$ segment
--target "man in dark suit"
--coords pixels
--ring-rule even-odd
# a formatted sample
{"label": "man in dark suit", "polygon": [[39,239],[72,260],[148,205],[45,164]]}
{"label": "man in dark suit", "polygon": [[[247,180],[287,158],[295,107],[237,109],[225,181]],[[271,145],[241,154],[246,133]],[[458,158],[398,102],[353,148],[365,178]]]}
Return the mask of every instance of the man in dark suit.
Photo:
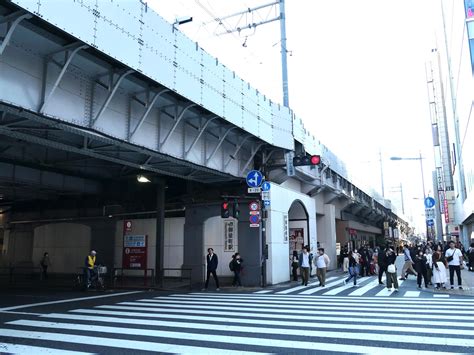
{"label": "man in dark suit", "polygon": [[207,264],[207,275],[206,279],[205,288],[202,290],[207,290],[209,282],[210,277],[211,273],[216,283],[216,290],[219,291],[219,283],[216,271],[218,264],[218,258],[216,254],[214,254],[214,252],[212,248],[208,248],[208,255],[206,256]]}

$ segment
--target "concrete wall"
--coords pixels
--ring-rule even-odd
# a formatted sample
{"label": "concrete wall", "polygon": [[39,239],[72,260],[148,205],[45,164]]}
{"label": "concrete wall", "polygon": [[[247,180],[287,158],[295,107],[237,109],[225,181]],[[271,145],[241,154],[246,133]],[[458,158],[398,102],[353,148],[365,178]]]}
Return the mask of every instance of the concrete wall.
{"label": "concrete wall", "polygon": [[317,220],[317,225],[318,239],[320,246],[325,249],[325,253],[329,256],[330,260],[329,270],[334,270],[337,266],[336,243],[336,229],[335,210],[335,206],[331,204],[325,204],[323,210],[325,215],[318,215]]}
{"label": "concrete wall", "polygon": [[[181,268],[183,264],[183,250],[184,218],[166,218],[164,228],[165,232],[164,249],[164,268]],[[132,228],[128,235],[147,235],[148,250],[147,261],[147,268],[155,269],[156,251],[156,219],[132,219]],[[117,268],[122,266],[123,246],[123,234],[124,220],[116,221],[115,243],[114,241],[115,251],[114,264]],[[165,272],[165,276],[180,276],[181,272],[177,270],[170,271]],[[123,273],[127,275],[143,275],[143,271],[138,271],[128,270]]]}
{"label": "concrete wall", "polygon": [[[218,267],[217,271],[218,275],[227,276],[233,276],[233,272],[229,270],[228,264],[231,259],[233,254],[239,251],[238,236],[238,221],[235,218],[223,219],[219,216],[213,217],[206,220],[204,224],[204,241],[202,251],[202,256],[203,274],[206,269],[206,257],[208,248],[213,248],[216,255],[218,255]],[[233,225],[236,227],[234,233],[234,246],[233,250],[225,251],[224,240],[224,225],[225,221],[232,221],[237,222]],[[245,264],[245,255],[242,255]]]}
{"label": "concrete wall", "polygon": [[43,256],[44,252],[48,252],[50,257],[51,265],[48,270],[53,273],[73,273],[78,271],[77,268],[83,266],[85,257],[90,250],[91,242],[91,227],[82,224],[62,223],[56,224],[48,224],[34,228],[34,238],[32,256],[32,260],[35,266],[39,266],[40,261]]}
{"label": "concrete wall", "polygon": [[[184,267],[192,268],[192,277],[194,282],[202,283],[205,278],[205,259],[206,249],[210,247],[214,248],[219,259],[219,267],[218,271],[221,276],[231,275],[228,267],[228,263],[233,252],[223,252],[224,228],[224,220],[220,216],[220,204],[206,205],[190,205],[186,207],[186,211],[184,231]],[[244,260],[245,269],[242,275],[242,282],[244,286],[255,286],[260,284],[261,275],[260,266],[260,258],[261,252],[259,234],[259,228],[250,228],[248,219],[249,213],[248,207],[246,203],[240,203],[241,216],[236,229],[237,230],[238,250]]]}
{"label": "concrete wall", "polygon": [[310,249],[314,252],[316,248],[317,242],[316,217],[316,204],[314,199],[308,196],[275,184],[271,184],[270,196],[271,200],[271,204],[268,209],[267,241],[269,248],[269,255],[267,271],[267,280],[269,284],[276,284],[290,280],[289,267],[288,258],[289,260],[289,241],[284,239],[284,219],[288,214],[293,202],[298,201],[304,206],[307,212],[309,229],[308,233]]}

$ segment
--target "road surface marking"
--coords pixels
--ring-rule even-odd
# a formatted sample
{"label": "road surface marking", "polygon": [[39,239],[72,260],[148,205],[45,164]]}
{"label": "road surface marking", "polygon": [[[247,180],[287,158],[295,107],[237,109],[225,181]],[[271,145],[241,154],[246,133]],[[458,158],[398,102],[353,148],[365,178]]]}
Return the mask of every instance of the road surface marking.
{"label": "road surface marking", "polygon": [[94,299],[107,298],[111,297],[129,295],[144,292],[142,291],[130,291],[132,292],[127,292],[110,294],[104,295],[85,297],[77,298],[62,300],[45,302],[22,305],[10,307],[0,308],[0,311],[6,311],[32,307],[48,305],[64,303],[82,301]]}
{"label": "road surface marking", "polygon": [[[312,307],[318,307],[317,312],[310,312],[311,306],[304,306],[296,305],[290,306],[254,305],[256,306],[234,304],[227,302],[223,304],[216,305],[209,302],[185,304],[181,303],[177,304],[166,303],[160,304],[148,304],[142,303],[140,307],[137,307],[136,303],[130,302],[123,302],[112,306],[107,305],[97,306],[97,308],[119,308],[122,306],[129,306],[142,311],[153,310],[156,306],[172,308],[183,308],[206,307],[207,309],[226,310],[234,310],[238,306],[240,310],[251,311],[258,313],[268,311],[269,306],[274,313],[297,314],[315,313],[316,314],[325,314],[325,312],[344,311],[354,311],[358,310],[366,312],[367,308],[363,306],[346,304],[330,307],[325,307],[324,303],[317,304],[313,302]],[[385,306],[376,307],[371,306],[371,311],[380,313],[401,312],[402,316],[407,317],[408,312],[416,314],[419,310],[420,305],[413,309],[408,309],[403,304],[396,308]],[[440,309],[435,313],[448,316],[453,313],[453,310],[447,309]],[[472,317],[474,310],[462,311],[464,317]]]}
{"label": "road surface marking", "polygon": [[348,296],[360,296],[364,294],[374,288],[379,286],[377,278],[366,285],[350,293]]}
{"label": "road surface marking", "polygon": [[[92,315],[92,316],[85,315],[52,313],[41,316],[41,318],[49,318],[65,320],[73,320],[86,321],[90,324],[94,322],[117,323],[131,325],[136,325],[156,327],[162,327],[185,328],[205,330],[209,322],[214,322],[219,319],[209,316],[180,316],[181,319],[185,319],[197,321],[202,321],[203,323],[179,321],[175,318],[171,320],[150,320],[110,317]],[[308,323],[303,325],[296,321],[282,321],[247,319],[239,318],[241,319],[232,319],[232,326],[236,329],[231,331],[230,326],[211,325],[209,330],[219,330],[218,327],[225,331],[248,332],[255,332],[253,327],[237,326],[235,324],[239,323],[247,325],[250,324],[258,326],[259,328],[263,325],[279,326],[283,329],[294,329],[294,332],[286,333],[280,335],[297,335],[300,331],[295,329],[300,327],[307,328],[333,329],[340,330],[341,326],[345,329],[357,330],[361,329],[359,324],[346,324]],[[452,321],[450,329],[400,326],[397,321],[397,325],[365,325],[364,330],[389,332],[426,333],[434,334],[459,335],[459,330],[452,326],[456,325]],[[463,330],[463,335],[474,337],[474,330]],[[266,332],[271,332],[271,328],[264,328]],[[311,337],[311,330],[307,334],[305,329],[305,334]]]}
{"label": "road surface marking", "polygon": [[[164,308],[154,308],[153,311],[158,313],[142,312],[137,311],[129,312],[120,308],[117,310],[79,309],[68,311],[74,313],[113,316],[120,316],[136,318],[146,318],[187,319],[198,319],[194,317],[205,317],[202,319],[213,316],[213,321],[219,320],[219,317],[228,318],[232,317],[232,321],[236,320],[241,320],[243,324],[255,322],[258,324],[265,319],[275,319],[288,320],[288,316],[285,314],[264,313],[258,314],[252,312],[230,311],[216,311],[205,309],[179,310]],[[396,324],[400,324],[429,326],[426,320],[430,316],[420,317],[423,319],[401,319],[403,315],[399,315],[397,319],[391,315],[372,316],[369,318],[365,318],[357,316],[353,317],[344,316],[344,322],[371,323],[386,323],[392,325],[396,322]],[[291,319],[295,321],[300,321],[300,326],[307,327],[312,327],[315,315],[292,315]],[[318,321],[330,321],[341,322],[340,313],[336,312],[331,312],[332,316],[326,316],[318,315]],[[472,317],[466,317],[466,322],[462,323],[464,328],[474,328],[474,323],[468,321]],[[451,327],[454,323],[446,321],[437,321],[437,325],[445,327]],[[244,317],[240,319],[238,317]]]}
{"label": "road surface marking", "polygon": [[[301,301],[324,300],[324,301],[331,300],[345,302],[349,300],[356,302],[369,303],[380,303],[384,304],[388,301],[384,299],[375,298],[372,296],[359,297],[337,296],[331,296],[317,295],[311,296],[295,294],[293,295],[281,295],[271,294],[259,295],[251,294],[229,293],[212,294],[210,293],[191,293],[189,294],[172,294],[171,296],[176,297],[189,298],[195,297],[224,298],[253,299],[264,299],[287,300],[291,300],[293,304],[295,300]],[[452,300],[449,304],[457,303],[460,305],[474,305],[474,298],[458,298]],[[389,302],[398,302],[404,304],[411,302],[419,303],[420,298],[391,298]],[[423,298],[424,301],[433,303],[446,304],[444,301],[430,298]]]}
{"label": "road surface marking", "polygon": [[220,348],[189,346],[166,343],[162,343],[142,341],[128,340],[113,338],[104,338],[96,336],[87,336],[71,334],[42,332],[36,331],[23,331],[11,329],[0,329],[0,333],[4,337],[13,337],[23,339],[33,339],[36,341],[41,341],[45,340],[66,343],[84,344],[91,345],[123,349],[140,350],[152,352],[196,354],[197,353],[239,354],[249,353],[244,351],[233,351]]}
{"label": "road surface marking", "polygon": [[32,355],[30,354],[39,355],[43,354],[54,355],[94,355],[94,353],[90,353],[73,351],[58,349],[42,347],[25,345],[14,344],[4,343],[0,342],[0,352],[3,353]]}
{"label": "road surface marking", "polygon": [[272,290],[262,290],[254,292],[256,294],[261,294],[270,293],[274,291]]}
{"label": "road surface marking", "polygon": [[[112,327],[87,324],[62,323],[22,320],[7,323],[17,326],[23,326],[39,328],[56,329],[128,335],[155,337],[171,339],[202,341],[228,344],[229,343],[242,345],[265,346],[275,348],[306,349],[323,349],[327,351],[338,351],[371,353],[380,352],[380,347],[373,347],[365,345],[324,343],[311,341],[271,339],[245,336],[211,334],[200,334],[196,333],[132,328]],[[410,342],[429,345],[446,345],[445,339],[432,337],[405,335],[401,337],[395,337],[391,334],[351,333],[344,333],[344,339],[383,341],[406,344]],[[187,328],[224,331],[241,331],[262,334],[287,335],[291,333],[301,337],[301,330],[295,329],[285,329],[254,327],[246,327],[205,323],[205,324],[186,323]],[[305,330],[305,336],[341,339],[340,331],[334,332]],[[456,346],[474,346],[474,340],[456,338]],[[403,349],[403,354],[421,354],[432,355],[433,351],[426,351]],[[400,354],[401,349],[383,347],[384,354]],[[10,329],[0,329],[2,335],[10,336],[2,332]],[[117,342],[121,339],[109,339],[113,342]],[[62,334],[57,334],[67,339],[70,338]],[[180,352],[173,348],[173,353]]]}
{"label": "road surface marking", "polygon": [[311,295],[320,292],[325,291],[329,288],[341,284],[343,280],[343,278],[341,278],[337,280],[329,283],[327,283],[325,287],[318,287],[309,289],[299,293],[301,295]]}
{"label": "road surface marking", "polygon": [[[209,305],[220,306],[248,306],[259,305],[259,307],[266,308],[272,307],[277,308],[300,309],[305,309],[309,306],[318,305],[319,309],[342,309],[349,305],[352,307],[365,307],[366,304],[357,302],[356,300],[349,300],[345,302],[340,302],[329,300],[309,300],[301,301],[296,304],[294,302],[273,300],[249,299],[243,299],[233,298],[226,299],[225,297],[217,299],[195,298],[197,299],[189,298],[185,299],[165,296],[159,299],[144,299],[133,301],[118,302],[117,305],[139,305],[143,307],[167,306],[169,304],[178,304],[190,307],[194,305],[200,305],[205,306]],[[420,304],[411,304],[397,303],[393,304],[383,303],[371,304],[371,309],[403,308],[408,310],[413,309],[418,311]],[[459,309],[459,305],[447,305],[442,308],[445,310],[454,310]],[[467,310],[465,312],[474,314],[474,310]]]}
{"label": "road surface marking", "polygon": [[436,298],[448,298],[451,296],[447,294],[434,294],[433,297]]}
{"label": "road surface marking", "polygon": [[419,291],[406,291],[404,295],[402,296],[405,297],[417,297],[419,296],[421,292]]}
{"label": "road surface marking", "polygon": [[[326,295],[331,296],[336,295],[346,290],[347,289],[354,288],[353,283],[349,282],[348,284],[335,288],[332,289],[327,292],[324,293],[325,297]],[[359,285],[368,281],[369,279],[367,278],[365,279],[361,279],[363,280],[359,281]]]}
{"label": "road surface marking", "polygon": [[[389,296],[393,293],[395,292],[393,288],[389,290],[390,289],[385,288],[375,295],[377,297],[385,297]],[[398,284],[399,288],[397,289],[400,289],[400,286],[403,284],[404,280],[398,280]]]}

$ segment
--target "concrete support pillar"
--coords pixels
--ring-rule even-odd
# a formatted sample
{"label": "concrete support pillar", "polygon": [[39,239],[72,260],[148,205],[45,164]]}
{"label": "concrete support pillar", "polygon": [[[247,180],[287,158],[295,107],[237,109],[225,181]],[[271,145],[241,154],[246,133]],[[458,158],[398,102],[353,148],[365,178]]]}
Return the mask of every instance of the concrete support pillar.
{"label": "concrete support pillar", "polygon": [[329,257],[331,261],[330,264],[329,269],[332,270],[336,269],[337,265],[336,246],[336,225],[335,210],[335,206],[331,204],[325,204],[323,209],[324,215],[318,216],[317,225],[317,232],[318,240],[320,247],[324,248],[325,252]]}
{"label": "concrete support pillar", "polygon": [[166,184],[165,180],[161,178],[155,179],[157,191],[157,203],[156,226],[156,246],[155,275],[158,284],[160,284],[162,276],[162,271],[164,267],[164,243],[165,235],[164,237],[165,211],[165,192]]}

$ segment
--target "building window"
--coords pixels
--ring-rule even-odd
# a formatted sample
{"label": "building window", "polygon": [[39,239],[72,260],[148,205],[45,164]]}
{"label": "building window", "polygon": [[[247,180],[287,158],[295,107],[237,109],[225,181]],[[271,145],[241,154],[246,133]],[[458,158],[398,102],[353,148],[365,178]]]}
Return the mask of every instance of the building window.
{"label": "building window", "polygon": [[474,1],[472,0],[465,0],[465,6],[466,18],[469,19],[474,18]]}

